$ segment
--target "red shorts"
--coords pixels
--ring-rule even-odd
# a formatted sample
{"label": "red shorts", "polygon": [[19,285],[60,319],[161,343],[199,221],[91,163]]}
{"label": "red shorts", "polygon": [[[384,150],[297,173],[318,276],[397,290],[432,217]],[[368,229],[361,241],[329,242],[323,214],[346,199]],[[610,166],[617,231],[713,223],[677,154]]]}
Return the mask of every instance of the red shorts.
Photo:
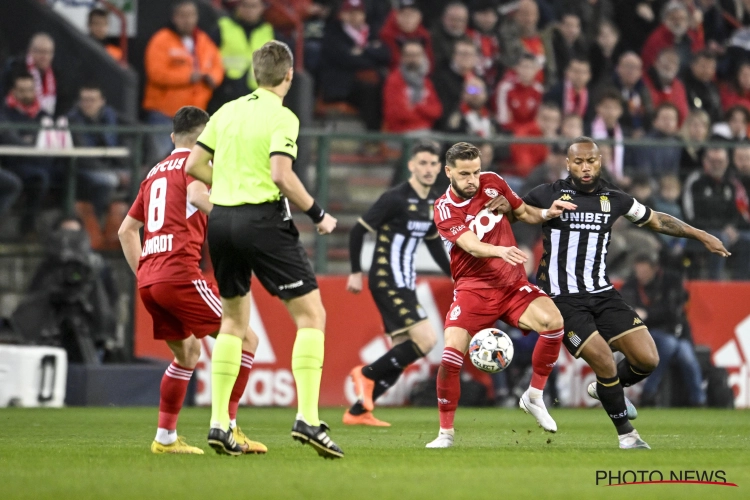
{"label": "red shorts", "polygon": [[454,300],[446,316],[445,327],[457,327],[465,329],[472,335],[483,329],[493,327],[497,320],[501,320],[510,325],[518,328],[518,321],[531,302],[538,298],[547,296],[540,288],[527,282],[521,281],[515,287],[463,289],[454,291]]}
{"label": "red shorts", "polygon": [[157,283],[139,289],[140,296],[153,321],[154,338],[158,340],[183,340],[193,335],[199,338],[218,332],[220,327],[222,307],[216,286],[203,280],[195,280],[191,282],[179,283]]}

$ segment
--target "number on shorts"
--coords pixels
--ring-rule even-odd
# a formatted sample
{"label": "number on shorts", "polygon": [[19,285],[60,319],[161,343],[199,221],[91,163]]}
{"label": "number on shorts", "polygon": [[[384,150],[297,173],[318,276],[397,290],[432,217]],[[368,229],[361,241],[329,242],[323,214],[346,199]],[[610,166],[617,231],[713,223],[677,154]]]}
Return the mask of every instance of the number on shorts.
{"label": "number on shorts", "polygon": [[148,210],[147,227],[149,232],[156,232],[160,230],[164,224],[166,204],[167,179],[163,177],[155,179],[151,185],[149,206]]}

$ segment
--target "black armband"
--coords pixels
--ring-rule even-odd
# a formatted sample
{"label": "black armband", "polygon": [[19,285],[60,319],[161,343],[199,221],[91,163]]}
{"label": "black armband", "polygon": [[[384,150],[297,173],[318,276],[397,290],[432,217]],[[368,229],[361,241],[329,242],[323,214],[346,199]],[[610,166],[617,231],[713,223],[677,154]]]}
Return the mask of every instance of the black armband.
{"label": "black armband", "polygon": [[325,215],[325,210],[320,207],[314,199],[312,207],[305,212],[308,217],[312,220],[315,225],[322,221]]}

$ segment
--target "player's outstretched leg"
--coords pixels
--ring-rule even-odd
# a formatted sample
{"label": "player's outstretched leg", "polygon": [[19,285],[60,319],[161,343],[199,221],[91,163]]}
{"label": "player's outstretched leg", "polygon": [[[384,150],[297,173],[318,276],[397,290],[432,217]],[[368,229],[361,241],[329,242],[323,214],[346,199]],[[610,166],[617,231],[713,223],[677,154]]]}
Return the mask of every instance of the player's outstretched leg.
{"label": "player's outstretched leg", "polygon": [[192,336],[186,340],[166,342],[174,354],[175,359],[166,370],[161,382],[158,426],[155,438],[151,445],[151,451],[156,454],[204,454],[203,450],[187,444],[182,437],[178,436],[176,430],[178,418],[192,373],[200,355],[200,342]]}
{"label": "player's outstretched leg", "polygon": [[238,376],[232,390],[229,403],[229,409],[230,427],[234,438],[245,454],[263,454],[267,452],[267,447],[259,442],[251,440],[246,436],[238,425],[236,420],[240,398],[241,398],[245,391],[254,360],[254,353],[257,348],[258,340],[254,332],[249,327],[242,346],[242,357],[241,364]]}
{"label": "player's outstretched leg", "polygon": [[540,427],[548,432],[557,432],[557,424],[546,409],[543,398],[543,390],[558,358],[564,332],[562,317],[552,301],[547,297],[540,297],[531,302],[519,319],[519,325],[539,332],[539,338],[535,346],[532,356],[532,366],[533,372],[531,382],[529,387],[519,400],[519,407],[527,413],[535,417]]}
{"label": "player's outstretched leg", "polygon": [[324,355],[324,339],[325,313],[319,293],[317,289],[305,295],[289,300],[286,304],[298,328],[292,354],[292,369],[297,389],[298,411],[291,433],[293,439],[312,446],[322,458],[342,458],[345,454],[327,434],[330,429],[326,423],[319,420],[318,405]]}
{"label": "player's outstretched leg", "polygon": [[440,430],[437,438],[425,446],[429,448],[443,448],[452,447],[454,440],[454,419],[460,396],[460,374],[466,349],[471,338],[466,330],[456,327],[448,327],[445,332],[445,345],[437,377],[437,395],[440,423]]}
{"label": "player's outstretched leg", "polygon": [[650,448],[646,442],[641,439],[638,433],[628,419],[628,411],[623,388],[620,382],[610,348],[602,337],[598,334],[591,337],[582,350],[581,356],[591,367],[597,376],[596,389],[597,396],[616,429],[618,436],[619,445],[620,449]]}
{"label": "player's outstretched leg", "polygon": [[428,321],[423,321],[416,325],[404,334],[393,337],[393,347],[377,360],[369,365],[356,367],[352,370],[351,374],[358,400],[344,415],[343,422],[348,425],[390,426],[391,425],[374,417],[371,412],[374,408],[374,402],[395,384],[405,369],[414,362],[423,357],[431,350],[435,343],[435,334]]}

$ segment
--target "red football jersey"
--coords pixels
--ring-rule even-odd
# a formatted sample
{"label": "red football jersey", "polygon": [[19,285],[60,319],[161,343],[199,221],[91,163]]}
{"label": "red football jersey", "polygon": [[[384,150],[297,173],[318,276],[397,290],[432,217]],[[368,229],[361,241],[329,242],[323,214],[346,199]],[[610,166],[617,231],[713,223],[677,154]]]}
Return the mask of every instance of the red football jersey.
{"label": "red football jersey", "polygon": [[144,223],[144,241],[137,274],[138,286],[143,287],[156,283],[203,279],[200,269],[201,249],[205,238],[207,217],[194,206],[187,201],[187,185],[197,179],[185,175],[184,167],[191,150],[184,148],[173,150],[171,155],[151,169],[141,185],[136,199],[129,211],[128,215]]}
{"label": "red football jersey", "polygon": [[512,285],[526,278],[523,265],[512,265],[499,258],[475,258],[455,244],[457,239],[466,231],[473,231],[482,242],[498,246],[516,246],[516,241],[509,220],[502,214],[495,215],[483,207],[492,198],[502,195],[506,197],[513,209],[518,208],[523,202],[500,176],[491,172],[483,172],[480,176],[480,186],[475,196],[467,200],[456,199],[450,188],[435,202],[434,217],[438,230],[449,251],[451,268],[456,290],[475,288],[499,288]]}

